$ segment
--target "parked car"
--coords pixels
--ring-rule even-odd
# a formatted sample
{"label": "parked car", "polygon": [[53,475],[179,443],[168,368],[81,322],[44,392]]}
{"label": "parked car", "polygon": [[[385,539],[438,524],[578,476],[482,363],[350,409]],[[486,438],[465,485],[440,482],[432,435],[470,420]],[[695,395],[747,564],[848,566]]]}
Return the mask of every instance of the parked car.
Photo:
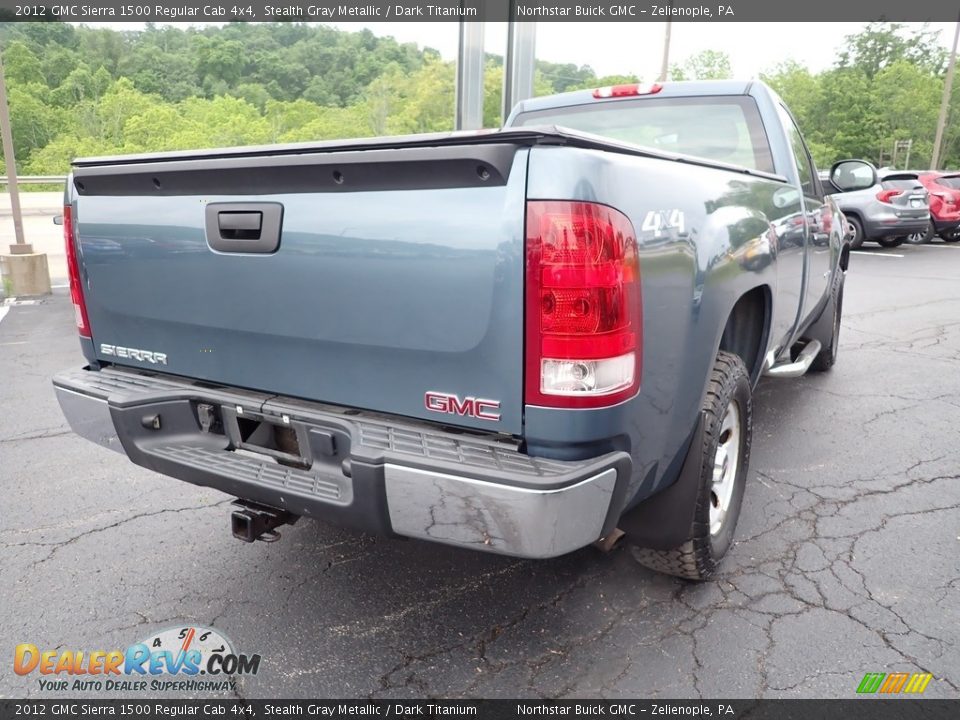
{"label": "parked car", "polygon": [[846,217],[852,234],[851,247],[858,248],[866,241],[874,241],[884,247],[896,247],[912,234],[925,232],[930,222],[930,206],[927,192],[915,174],[891,171],[881,176],[871,163],[861,160],[846,160],[835,163],[828,173],[821,174],[825,192],[831,195]]}
{"label": "parked car", "polygon": [[919,171],[916,176],[928,192],[930,200],[931,221],[925,231],[907,237],[908,241],[916,243],[929,242],[935,235],[947,242],[960,242],[960,173],[945,173],[934,171]]}
{"label": "parked car", "polygon": [[[792,117],[777,95],[761,82],[717,81],[605,88],[522,101],[499,132],[440,134],[75,160],[65,190],[64,225],[71,289],[85,365],[53,379],[60,405],[76,433],[126,455],[137,465],[240,498],[230,522],[241,540],[276,539],[276,528],[306,515],[375,532],[530,558],[554,557],[627,532],[642,563],[691,580],[709,576],[732,543],[746,483],[753,424],[752,392],[761,375],[789,377],[831,369],[837,359],[847,249],[835,202],[821,194],[814,164]],[[143,236],[178,239],[177,252],[128,241]],[[97,242],[108,238],[124,245],[124,253],[100,253]]]}

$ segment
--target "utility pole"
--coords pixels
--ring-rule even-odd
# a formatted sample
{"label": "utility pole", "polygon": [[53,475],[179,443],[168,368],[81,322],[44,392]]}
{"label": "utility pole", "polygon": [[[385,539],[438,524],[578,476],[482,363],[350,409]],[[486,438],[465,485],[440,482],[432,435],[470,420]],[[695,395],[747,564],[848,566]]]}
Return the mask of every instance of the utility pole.
{"label": "utility pole", "polygon": [[[669,70],[669,54],[672,26],[672,21],[668,19],[666,22],[661,69],[659,79],[658,77],[659,82],[666,82]],[[672,8],[672,2],[668,6]]]}
{"label": "utility pole", "polygon": [[[2,50],[0,50],[0,132],[5,162],[15,235],[17,245],[25,245],[22,223],[21,209],[19,199],[16,165],[10,121],[5,79],[2,58]],[[11,247],[11,252],[15,253],[19,249]],[[33,250],[23,250],[28,253]]]}
{"label": "utility pole", "polygon": [[940,159],[941,151],[953,81],[958,43],[960,36],[960,16],[956,24],[952,48],[949,59],[940,111],[935,136],[931,162],[931,169],[940,169]]}

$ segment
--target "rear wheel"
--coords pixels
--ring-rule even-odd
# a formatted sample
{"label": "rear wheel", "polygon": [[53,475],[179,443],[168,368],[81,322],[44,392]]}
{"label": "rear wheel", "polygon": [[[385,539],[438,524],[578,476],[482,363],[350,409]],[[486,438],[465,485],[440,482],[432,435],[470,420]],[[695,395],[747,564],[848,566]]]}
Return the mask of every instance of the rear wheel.
{"label": "rear wheel", "polygon": [[748,370],[739,356],[721,351],[715,361],[703,407],[704,422],[702,438],[699,486],[693,519],[686,542],[671,550],[657,550],[640,547],[633,547],[633,553],[638,562],[657,571],[691,580],[705,580],[714,573],[721,559],[731,546],[742,503],[752,438],[752,393]]}
{"label": "rear wheel", "polygon": [[886,239],[882,239],[876,240],[880,245],[885,248],[892,248],[899,247],[903,242],[905,238],[888,238]]}
{"label": "rear wheel", "polygon": [[947,231],[940,233],[940,238],[946,242],[956,242],[960,241],[960,228],[955,228],[955,229]]}
{"label": "rear wheel", "polygon": [[924,244],[929,242],[934,236],[934,229],[932,223],[927,226],[925,231],[908,235],[903,239],[910,244]]}
{"label": "rear wheel", "polygon": [[851,236],[850,245],[853,250],[861,247],[865,239],[864,232],[862,225],[858,219],[849,215],[847,218]]}

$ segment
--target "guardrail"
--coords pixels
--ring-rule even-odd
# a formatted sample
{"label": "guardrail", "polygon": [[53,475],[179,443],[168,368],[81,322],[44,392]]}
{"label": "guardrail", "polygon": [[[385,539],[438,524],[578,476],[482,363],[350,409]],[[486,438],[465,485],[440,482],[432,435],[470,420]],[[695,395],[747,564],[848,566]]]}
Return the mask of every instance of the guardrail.
{"label": "guardrail", "polygon": [[[66,180],[66,176],[17,176],[17,182],[20,184],[63,184]],[[8,176],[0,176],[0,185],[4,185],[8,184]]]}

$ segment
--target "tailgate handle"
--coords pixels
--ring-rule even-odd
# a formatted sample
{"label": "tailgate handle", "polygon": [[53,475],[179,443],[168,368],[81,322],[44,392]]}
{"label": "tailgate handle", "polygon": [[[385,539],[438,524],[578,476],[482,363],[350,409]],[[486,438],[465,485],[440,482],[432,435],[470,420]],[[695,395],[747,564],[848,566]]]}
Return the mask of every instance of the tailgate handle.
{"label": "tailgate handle", "polygon": [[252,253],[267,254],[275,252],[279,246],[282,226],[283,206],[279,203],[208,203],[205,209],[205,225],[207,242],[211,249],[227,253]]}
{"label": "tailgate handle", "polygon": [[217,217],[221,236],[230,239],[249,239],[254,240],[260,238],[262,223],[262,212],[220,212]]}

